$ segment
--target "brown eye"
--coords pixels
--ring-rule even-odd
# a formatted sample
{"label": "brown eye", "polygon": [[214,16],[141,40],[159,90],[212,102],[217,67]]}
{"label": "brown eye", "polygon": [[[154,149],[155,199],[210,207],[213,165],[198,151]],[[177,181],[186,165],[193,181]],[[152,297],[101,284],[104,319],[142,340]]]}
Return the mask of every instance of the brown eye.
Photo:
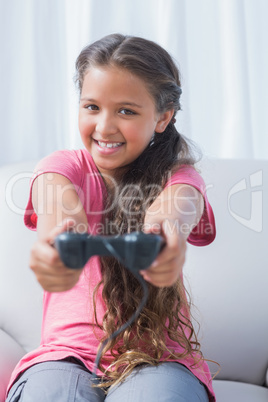
{"label": "brown eye", "polygon": [[120,112],[121,114],[128,115],[134,115],[137,114],[133,111],[129,109],[121,109]]}
{"label": "brown eye", "polygon": [[86,105],[85,108],[92,111],[96,111],[99,110],[98,106],[97,106],[93,104],[94,105]]}

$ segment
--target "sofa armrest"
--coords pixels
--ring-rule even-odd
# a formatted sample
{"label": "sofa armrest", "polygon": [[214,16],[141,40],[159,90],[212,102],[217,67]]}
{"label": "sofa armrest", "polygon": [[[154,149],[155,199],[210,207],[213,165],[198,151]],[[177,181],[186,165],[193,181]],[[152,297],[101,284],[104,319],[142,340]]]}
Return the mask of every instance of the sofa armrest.
{"label": "sofa armrest", "polygon": [[11,374],[16,365],[26,352],[13,338],[1,329],[0,330],[0,402],[4,402],[6,389],[8,385]]}

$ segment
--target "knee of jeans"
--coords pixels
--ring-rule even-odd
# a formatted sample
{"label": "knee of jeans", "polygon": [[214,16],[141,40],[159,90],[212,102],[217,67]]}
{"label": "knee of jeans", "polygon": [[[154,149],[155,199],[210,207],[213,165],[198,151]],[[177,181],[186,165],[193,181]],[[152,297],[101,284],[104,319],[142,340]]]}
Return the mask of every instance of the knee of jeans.
{"label": "knee of jeans", "polygon": [[110,389],[106,398],[106,402],[115,402],[123,400],[126,402],[139,402],[144,401],[149,402],[161,400],[168,402],[180,401],[187,402],[208,402],[208,394],[203,384],[187,369],[183,367],[181,370],[179,366],[170,365],[166,367],[164,364],[156,367],[148,366],[135,371],[122,383]]}

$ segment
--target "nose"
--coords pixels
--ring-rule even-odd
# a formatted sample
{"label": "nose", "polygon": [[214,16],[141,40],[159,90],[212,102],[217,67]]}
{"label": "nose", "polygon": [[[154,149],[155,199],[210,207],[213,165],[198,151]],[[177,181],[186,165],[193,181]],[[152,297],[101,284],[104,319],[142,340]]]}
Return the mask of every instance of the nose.
{"label": "nose", "polygon": [[95,130],[103,137],[104,137],[115,134],[118,132],[118,128],[116,122],[115,116],[111,115],[111,114],[107,112],[103,112],[99,114],[97,120]]}

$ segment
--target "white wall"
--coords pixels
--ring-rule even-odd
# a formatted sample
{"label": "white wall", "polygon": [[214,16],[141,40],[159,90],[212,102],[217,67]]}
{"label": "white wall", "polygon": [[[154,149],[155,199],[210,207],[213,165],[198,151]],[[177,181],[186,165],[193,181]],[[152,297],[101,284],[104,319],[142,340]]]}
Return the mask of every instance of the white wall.
{"label": "white wall", "polygon": [[267,49],[268,27],[268,2],[263,0],[54,0],[0,0],[0,45],[2,49],[0,83],[0,114],[1,128],[0,165],[31,159],[38,159],[56,149],[81,147],[77,125],[77,111],[78,99],[73,82],[75,60],[81,48],[90,42],[112,32],[118,32],[142,36],[156,41],[165,47],[178,62],[182,75],[182,104],[183,110],[177,120],[178,129],[185,135],[197,142],[205,155],[223,158],[245,158],[268,159],[268,54]]}

